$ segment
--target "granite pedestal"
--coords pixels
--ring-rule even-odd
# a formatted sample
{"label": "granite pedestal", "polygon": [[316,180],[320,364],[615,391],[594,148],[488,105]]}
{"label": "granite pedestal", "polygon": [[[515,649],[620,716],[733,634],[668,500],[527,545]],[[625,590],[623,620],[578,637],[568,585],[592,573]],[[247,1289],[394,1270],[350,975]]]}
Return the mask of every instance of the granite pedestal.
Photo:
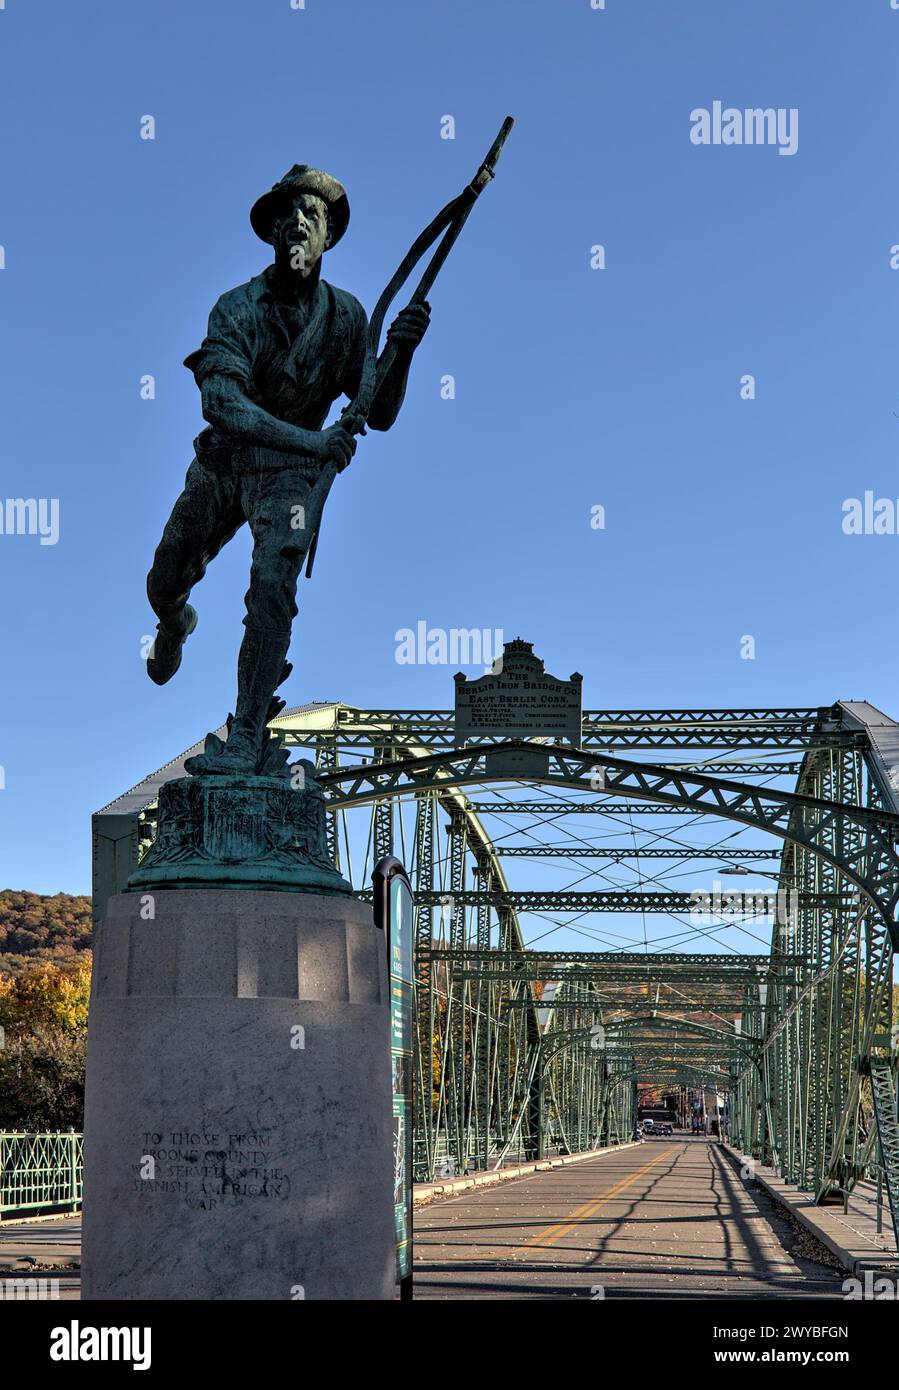
{"label": "granite pedestal", "polygon": [[112,899],[97,933],[88,1040],[82,1297],[90,1299],[391,1299],[394,1295],[393,1173],[388,988],[385,941],[365,904],[334,894],[196,888],[123,893]]}

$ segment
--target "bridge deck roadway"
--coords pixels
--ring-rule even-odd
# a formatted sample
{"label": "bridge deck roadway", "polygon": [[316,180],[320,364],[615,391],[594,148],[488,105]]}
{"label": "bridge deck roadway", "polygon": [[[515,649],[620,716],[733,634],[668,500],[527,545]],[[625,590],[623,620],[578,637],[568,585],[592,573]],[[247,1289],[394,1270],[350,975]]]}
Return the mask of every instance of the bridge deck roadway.
{"label": "bridge deck roadway", "polygon": [[738,1167],[716,1142],[685,1135],[672,1140],[652,1139],[644,1144],[494,1186],[480,1187],[415,1210],[414,1295],[416,1299],[630,1298],[767,1298],[840,1297],[845,1273],[798,1253],[802,1243],[770,1197],[743,1184]]}

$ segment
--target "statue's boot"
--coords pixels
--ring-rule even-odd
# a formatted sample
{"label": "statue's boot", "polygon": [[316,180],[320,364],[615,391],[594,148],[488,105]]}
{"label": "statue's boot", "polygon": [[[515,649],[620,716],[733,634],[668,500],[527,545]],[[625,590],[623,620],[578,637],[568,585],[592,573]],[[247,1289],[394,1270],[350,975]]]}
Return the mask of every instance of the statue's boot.
{"label": "statue's boot", "polygon": [[218,753],[207,758],[208,769],[217,773],[255,772],[262,756],[267,721],[274,691],[290,671],[285,662],[291,634],[282,634],[247,624],[238,659],[238,700],[227,741]]}
{"label": "statue's boot", "polygon": [[172,617],[158,624],[157,634],[147,661],[147,674],[156,684],[163,685],[176,673],[181,664],[183,644],[197,626],[198,616],[194,608],[189,604],[185,604],[178,617]]}

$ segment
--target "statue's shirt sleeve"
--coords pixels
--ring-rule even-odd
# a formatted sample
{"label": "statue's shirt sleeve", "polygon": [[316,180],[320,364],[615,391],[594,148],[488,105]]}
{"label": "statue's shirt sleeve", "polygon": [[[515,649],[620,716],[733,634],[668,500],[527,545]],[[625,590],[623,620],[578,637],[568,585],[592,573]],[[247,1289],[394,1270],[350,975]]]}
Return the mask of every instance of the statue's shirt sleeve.
{"label": "statue's shirt sleeve", "polygon": [[199,348],[184,359],[184,365],[193,372],[198,386],[202,387],[205,380],[215,374],[232,377],[249,389],[252,379],[255,332],[255,314],[246,293],[247,287],[240,287],[221,296],[210,313],[207,334]]}

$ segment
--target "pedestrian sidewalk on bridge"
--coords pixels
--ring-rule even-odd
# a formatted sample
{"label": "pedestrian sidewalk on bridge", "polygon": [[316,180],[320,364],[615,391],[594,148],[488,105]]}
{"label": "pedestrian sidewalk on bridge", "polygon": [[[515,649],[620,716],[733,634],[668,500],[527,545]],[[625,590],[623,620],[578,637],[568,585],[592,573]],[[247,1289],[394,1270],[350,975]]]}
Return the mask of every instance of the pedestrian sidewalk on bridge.
{"label": "pedestrian sidewalk on bridge", "polygon": [[81,1260],[81,1213],[69,1213],[62,1215],[0,1222],[0,1275],[10,1271],[21,1273],[29,1268],[42,1269],[66,1269],[79,1268]]}
{"label": "pedestrian sidewalk on bridge", "polygon": [[[877,1232],[876,1183],[872,1181],[859,1182],[849,1195],[846,1212],[841,1205],[816,1206],[812,1193],[801,1190],[779,1177],[774,1169],[753,1162],[753,1175],[770,1195],[780,1203],[853,1274],[866,1270],[899,1268],[899,1252],[892,1226],[888,1198],[884,1190],[882,1210],[882,1231]],[[725,1143],[725,1147],[737,1162],[746,1161],[736,1148]]]}

